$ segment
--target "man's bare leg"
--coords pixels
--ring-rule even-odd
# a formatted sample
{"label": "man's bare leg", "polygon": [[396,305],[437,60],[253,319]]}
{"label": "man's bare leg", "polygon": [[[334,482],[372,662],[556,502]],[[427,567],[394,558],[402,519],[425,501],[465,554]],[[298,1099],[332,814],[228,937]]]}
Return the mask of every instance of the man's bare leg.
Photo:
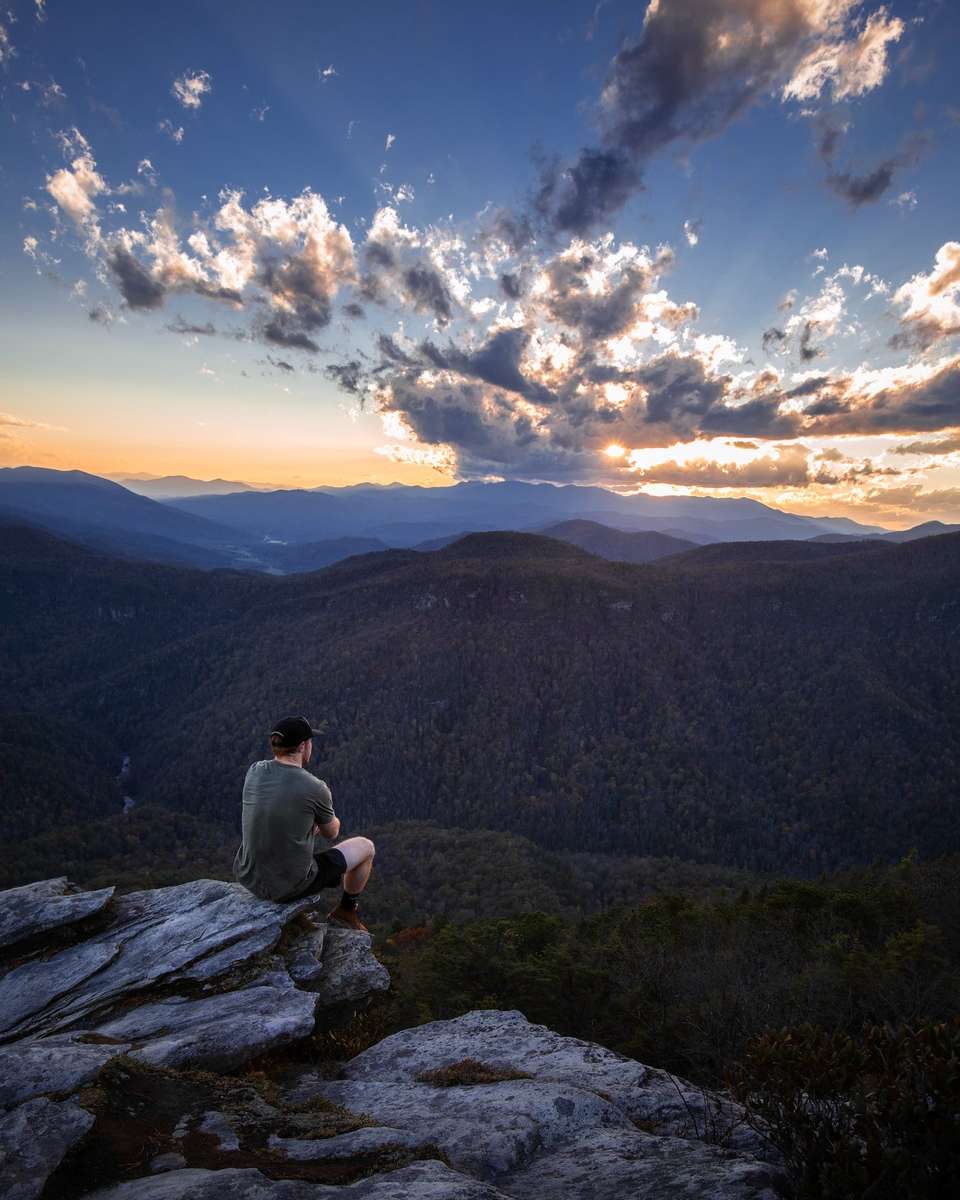
{"label": "man's bare leg", "polygon": [[371,874],[375,852],[375,846],[371,839],[361,836],[356,836],[338,843],[335,848],[343,854],[348,868],[342,877],[344,890],[354,896],[363,890]]}

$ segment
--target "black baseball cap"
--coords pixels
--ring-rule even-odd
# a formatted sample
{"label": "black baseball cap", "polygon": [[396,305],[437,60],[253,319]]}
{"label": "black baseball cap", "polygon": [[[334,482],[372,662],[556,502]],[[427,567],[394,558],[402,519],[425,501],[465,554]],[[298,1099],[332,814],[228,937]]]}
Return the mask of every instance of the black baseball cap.
{"label": "black baseball cap", "polygon": [[283,740],[282,745],[288,748],[292,748],[313,737],[320,737],[324,730],[313,728],[308,720],[301,716],[289,716],[283,718],[275,724],[270,735],[278,734]]}

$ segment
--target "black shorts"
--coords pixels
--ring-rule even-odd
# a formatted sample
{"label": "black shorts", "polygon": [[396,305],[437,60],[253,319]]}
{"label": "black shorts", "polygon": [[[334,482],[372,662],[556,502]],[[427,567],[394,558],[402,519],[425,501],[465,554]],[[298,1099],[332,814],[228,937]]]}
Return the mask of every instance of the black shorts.
{"label": "black shorts", "polygon": [[324,851],[313,854],[318,866],[317,875],[306,888],[288,899],[294,899],[314,894],[331,887],[339,886],[343,874],[347,869],[346,859],[341,850],[335,847],[331,847]]}

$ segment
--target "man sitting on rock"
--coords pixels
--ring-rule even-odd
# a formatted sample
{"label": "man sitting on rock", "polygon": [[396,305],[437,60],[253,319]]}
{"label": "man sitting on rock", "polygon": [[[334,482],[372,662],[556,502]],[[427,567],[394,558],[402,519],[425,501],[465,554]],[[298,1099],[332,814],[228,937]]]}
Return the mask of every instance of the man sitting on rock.
{"label": "man sitting on rock", "polygon": [[329,786],[305,769],[313,753],[313,737],[321,734],[303,717],[293,716],[277,722],[269,737],[274,757],[250,764],[244,781],[242,797],[242,843],[234,857],[233,878],[261,898],[287,902],[343,883],[343,895],[326,920],[362,932],[368,932],[357,913],[359,897],[371,873],[375,848],[371,839],[359,836],[346,839],[337,846],[315,851],[315,836],[332,839],[340,834],[340,819],[335,815]]}

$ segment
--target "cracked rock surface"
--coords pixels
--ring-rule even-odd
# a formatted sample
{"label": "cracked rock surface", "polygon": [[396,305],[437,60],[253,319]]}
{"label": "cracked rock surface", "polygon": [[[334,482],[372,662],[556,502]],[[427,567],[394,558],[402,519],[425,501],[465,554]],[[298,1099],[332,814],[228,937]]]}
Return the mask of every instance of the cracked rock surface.
{"label": "cracked rock surface", "polygon": [[[734,1102],[589,1042],[559,1035],[514,1011],[482,1010],[395,1033],[344,1063],[320,1058],[313,1033],[340,1027],[391,981],[373,952],[372,937],[317,920],[317,896],[283,904],[259,900],[237,884],[208,880],[115,896],[110,888],[84,894],[61,877],[0,894],[0,1035],[0,1195],[11,1200],[297,1200],[601,1200],[624,1196],[726,1200],[777,1200],[781,1168],[766,1142],[746,1126]],[[417,1076],[447,1067],[449,1087]]]}

